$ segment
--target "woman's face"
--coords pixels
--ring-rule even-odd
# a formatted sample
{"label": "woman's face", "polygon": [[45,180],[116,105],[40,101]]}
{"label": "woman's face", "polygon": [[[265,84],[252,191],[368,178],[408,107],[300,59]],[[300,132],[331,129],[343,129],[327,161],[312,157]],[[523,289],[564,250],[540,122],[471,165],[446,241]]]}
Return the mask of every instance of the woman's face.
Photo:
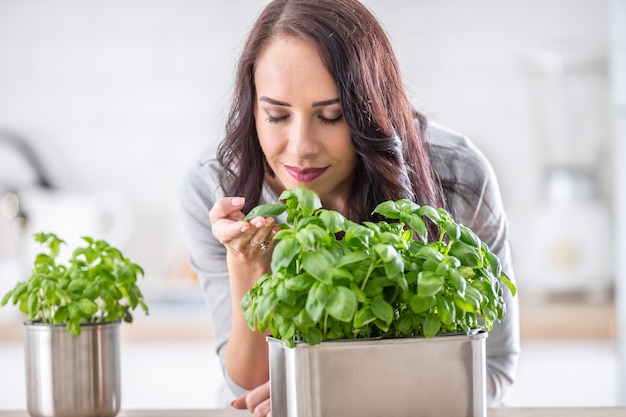
{"label": "woman's face", "polygon": [[339,96],[335,81],[320,59],[317,49],[312,43],[294,37],[282,37],[268,43],[260,54],[255,71],[256,98],[254,111],[256,127],[262,150],[270,166],[275,174],[275,178],[265,177],[276,193],[299,186],[313,190],[319,195],[325,207],[342,211],[345,205],[353,179],[357,158],[351,139],[350,129],[343,118]]}

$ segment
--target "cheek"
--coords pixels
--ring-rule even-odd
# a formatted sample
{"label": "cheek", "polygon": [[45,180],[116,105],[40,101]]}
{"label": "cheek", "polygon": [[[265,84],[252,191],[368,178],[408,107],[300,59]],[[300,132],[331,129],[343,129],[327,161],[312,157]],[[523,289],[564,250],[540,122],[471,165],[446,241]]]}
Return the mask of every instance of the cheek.
{"label": "cheek", "polygon": [[280,150],[280,142],[277,138],[276,134],[272,132],[272,129],[266,126],[262,126],[257,125],[257,135],[259,140],[260,146],[266,158],[271,165],[271,160]]}
{"label": "cheek", "polygon": [[342,133],[343,140],[337,142],[338,144],[337,148],[337,152],[343,155],[343,159],[355,165],[357,159],[356,150],[352,142],[351,135],[349,130]]}
{"label": "cheek", "polygon": [[267,128],[263,122],[259,117],[258,113],[255,112],[255,124],[257,135],[261,149],[266,156],[268,152],[268,148],[271,143],[269,139],[270,136]]}

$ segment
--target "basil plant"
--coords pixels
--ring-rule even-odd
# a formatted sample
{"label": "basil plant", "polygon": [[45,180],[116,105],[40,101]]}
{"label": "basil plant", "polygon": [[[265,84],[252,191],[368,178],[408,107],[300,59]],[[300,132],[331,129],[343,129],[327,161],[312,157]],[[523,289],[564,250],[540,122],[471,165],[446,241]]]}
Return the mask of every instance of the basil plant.
{"label": "basil plant", "polygon": [[[293,347],[298,340],[313,345],[326,340],[384,337],[389,338],[421,336],[430,337],[445,333],[468,333],[475,329],[491,330],[493,324],[506,315],[502,283],[515,295],[516,287],[501,269],[499,260],[471,229],[455,222],[444,209],[418,205],[408,200],[385,201],[373,211],[385,220],[358,224],[347,219],[339,212],[321,208],[321,201],[315,192],[302,188],[282,192],[280,199],[285,204],[264,204],[256,207],[246,216],[248,220],[256,216],[273,217],[287,212],[286,222],[274,237],[277,241],[272,257],[271,272],[262,276],[240,302],[250,328],[262,331],[271,330],[272,336]],[[431,222],[437,226],[440,234],[429,240],[426,223]]]}

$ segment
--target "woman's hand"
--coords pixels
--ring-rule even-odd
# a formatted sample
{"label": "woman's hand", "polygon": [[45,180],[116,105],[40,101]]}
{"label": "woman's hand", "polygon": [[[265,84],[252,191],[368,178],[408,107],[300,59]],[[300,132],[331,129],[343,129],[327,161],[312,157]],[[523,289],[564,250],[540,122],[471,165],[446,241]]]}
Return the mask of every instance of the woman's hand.
{"label": "woman's hand", "polygon": [[267,382],[237,398],[230,404],[237,409],[247,409],[252,413],[254,417],[271,417],[270,400],[270,381],[268,380]]}
{"label": "woman's hand", "polygon": [[241,256],[250,259],[269,254],[274,245],[272,241],[273,236],[279,229],[275,224],[273,218],[255,217],[249,221],[245,221],[245,214],[240,210],[244,207],[245,199],[241,197],[226,197],[218,200],[209,212],[209,216],[214,236],[229,249]]}

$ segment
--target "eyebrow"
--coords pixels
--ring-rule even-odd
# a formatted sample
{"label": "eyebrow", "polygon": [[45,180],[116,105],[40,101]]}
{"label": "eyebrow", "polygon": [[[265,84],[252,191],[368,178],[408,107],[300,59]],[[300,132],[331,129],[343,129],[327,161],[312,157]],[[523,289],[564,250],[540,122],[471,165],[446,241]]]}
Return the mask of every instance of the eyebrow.
{"label": "eyebrow", "polygon": [[[266,96],[259,97],[259,101],[263,101],[274,105],[290,107],[292,106],[288,103],[271,98]],[[335,98],[333,99],[325,100],[312,103],[312,107],[320,107],[335,104],[340,102],[339,98]]]}

